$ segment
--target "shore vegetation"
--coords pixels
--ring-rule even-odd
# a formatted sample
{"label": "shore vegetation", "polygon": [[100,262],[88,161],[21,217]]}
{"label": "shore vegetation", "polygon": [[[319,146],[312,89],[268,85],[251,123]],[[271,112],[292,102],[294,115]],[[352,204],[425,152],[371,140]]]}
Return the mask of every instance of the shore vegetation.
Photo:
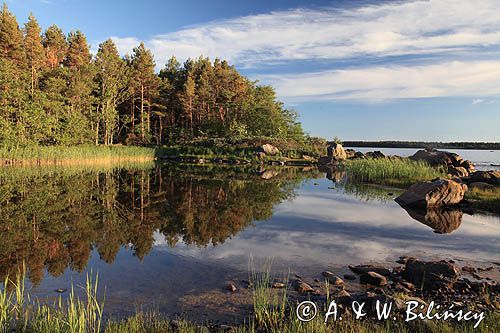
{"label": "shore vegetation", "polygon": [[394,186],[409,186],[420,181],[426,181],[441,177],[446,177],[446,173],[444,169],[439,167],[435,168],[430,166],[425,162],[415,161],[408,159],[394,159],[386,158],[384,159],[362,159],[348,160],[339,165],[339,169],[347,172],[347,177],[354,181]]}
{"label": "shore vegetation", "polygon": [[[201,332],[223,332],[227,328],[189,322],[188,318],[168,319],[157,313],[144,313],[140,312],[133,316],[121,319],[104,319],[105,302],[98,289],[98,275],[88,274],[83,291],[83,299],[77,296],[73,286],[66,301],[60,297],[52,304],[43,303],[31,297],[24,284],[24,273],[20,273],[14,280],[5,279],[3,287],[0,291],[0,328],[1,332],[86,333],[105,333],[178,332],[182,333]],[[257,275],[254,271],[252,275],[254,306],[253,315],[244,323],[231,327],[232,332],[250,333],[263,332],[287,332],[292,333],[305,332],[318,333],[373,332],[377,333],[400,332],[438,333],[453,332],[495,332],[500,330],[499,314],[489,313],[479,327],[473,328],[474,322],[418,321],[407,323],[401,318],[379,322],[368,319],[355,320],[352,316],[347,316],[341,320],[325,322],[324,314],[329,309],[321,309],[316,317],[308,322],[301,322],[295,314],[296,304],[287,297],[285,289],[273,289],[270,284],[273,278],[270,274],[265,272]],[[330,297],[327,293],[327,305]]]}

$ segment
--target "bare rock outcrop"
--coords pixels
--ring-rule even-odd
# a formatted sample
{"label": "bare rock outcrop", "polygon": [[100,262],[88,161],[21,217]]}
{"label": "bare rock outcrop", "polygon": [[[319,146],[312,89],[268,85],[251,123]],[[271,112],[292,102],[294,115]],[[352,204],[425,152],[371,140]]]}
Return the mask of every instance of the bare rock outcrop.
{"label": "bare rock outcrop", "polygon": [[395,199],[401,206],[410,207],[429,207],[452,206],[461,202],[467,189],[467,185],[456,182],[452,180],[439,179],[432,181],[420,182],[412,185],[408,190]]}

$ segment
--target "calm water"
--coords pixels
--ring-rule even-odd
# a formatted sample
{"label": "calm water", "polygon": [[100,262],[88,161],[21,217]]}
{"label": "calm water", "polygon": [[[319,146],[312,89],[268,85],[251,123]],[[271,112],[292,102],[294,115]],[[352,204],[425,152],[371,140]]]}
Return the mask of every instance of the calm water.
{"label": "calm water", "polygon": [[288,271],[305,276],[317,276],[325,269],[344,272],[348,264],[373,262],[391,264],[399,255],[410,255],[425,258],[452,258],[469,262],[485,263],[500,260],[500,216],[476,214],[472,216],[459,211],[430,214],[405,211],[392,200],[400,190],[375,186],[336,183],[315,169],[278,169],[273,178],[265,180],[256,169],[245,169],[156,165],[148,168],[86,172],[69,169],[48,171],[44,170],[2,169],[0,175],[0,278],[15,272],[24,260],[28,269],[28,277],[33,293],[40,297],[56,297],[55,289],[83,283],[87,272],[99,272],[100,286],[106,289],[106,308],[109,313],[119,315],[131,313],[139,309],[156,309],[168,315],[187,313],[191,318],[203,320],[216,318],[228,322],[238,319],[238,314],[250,309],[251,303],[247,289],[234,294],[224,291],[226,283],[231,280],[242,286],[241,280],[248,278],[249,261],[254,260],[256,268],[271,257],[273,271],[281,274]]}

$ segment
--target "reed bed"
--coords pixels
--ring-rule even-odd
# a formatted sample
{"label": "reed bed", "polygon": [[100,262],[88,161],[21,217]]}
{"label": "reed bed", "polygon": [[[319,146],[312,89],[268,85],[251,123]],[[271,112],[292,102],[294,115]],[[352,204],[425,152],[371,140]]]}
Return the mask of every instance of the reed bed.
{"label": "reed bed", "polygon": [[154,160],[156,152],[155,148],[132,146],[90,146],[87,145],[83,146],[17,146],[0,146],[0,164],[5,165],[95,165],[93,164],[107,165],[117,161],[136,161],[138,162]]}
{"label": "reed bed", "polygon": [[348,180],[370,183],[374,183],[395,186],[408,186],[416,182],[423,181],[427,181],[435,178],[446,177],[446,173],[443,167],[439,167],[435,168],[428,165],[427,163],[419,161],[414,161],[407,159],[366,159],[362,160],[349,160],[339,165],[339,168],[347,172]]}

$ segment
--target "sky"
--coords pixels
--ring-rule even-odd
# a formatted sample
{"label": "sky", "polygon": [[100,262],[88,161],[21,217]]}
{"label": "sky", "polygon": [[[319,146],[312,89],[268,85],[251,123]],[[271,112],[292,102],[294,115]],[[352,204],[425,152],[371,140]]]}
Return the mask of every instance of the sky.
{"label": "sky", "polygon": [[23,24],[31,11],[44,29],[55,23],[66,32],[78,29],[83,30],[94,51],[105,39],[112,38],[122,54],[127,54],[142,41],[153,51],[159,70],[173,54],[182,61],[190,57],[206,56],[227,59],[249,78],[275,87],[279,98],[288,107],[298,111],[304,129],[312,135],[330,139],[336,136],[344,140],[493,141],[500,142],[500,0],[460,0],[383,1],[355,0],[322,1],[276,0],[229,1],[225,0],[196,1],[123,0],[6,0],[9,8]]}

